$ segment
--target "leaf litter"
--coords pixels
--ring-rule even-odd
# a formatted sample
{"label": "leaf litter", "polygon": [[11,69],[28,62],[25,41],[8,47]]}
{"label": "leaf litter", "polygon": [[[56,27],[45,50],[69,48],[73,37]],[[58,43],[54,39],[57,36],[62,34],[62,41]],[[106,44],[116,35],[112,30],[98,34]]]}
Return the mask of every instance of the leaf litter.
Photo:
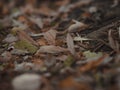
{"label": "leaf litter", "polygon": [[119,78],[120,72],[119,68],[120,56],[120,11],[119,13],[120,4],[119,0],[57,0],[11,0],[1,0],[0,3],[0,43],[0,90],[36,90],[100,90],[119,90],[120,86],[120,82]]}

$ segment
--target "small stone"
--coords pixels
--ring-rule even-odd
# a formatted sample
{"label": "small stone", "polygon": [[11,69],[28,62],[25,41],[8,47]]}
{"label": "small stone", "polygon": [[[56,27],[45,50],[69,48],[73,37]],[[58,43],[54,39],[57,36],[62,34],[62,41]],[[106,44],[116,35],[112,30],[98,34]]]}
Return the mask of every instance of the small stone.
{"label": "small stone", "polygon": [[97,12],[97,8],[93,6],[89,8],[89,12],[92,13],[93,13]]}
{"label": "small stone", "polygon": [[13,79],[12,83],[14,90],[38,90],[41,84],[41,77],[39,75],[35,74],[23,74],[19,76],[18,76]]}

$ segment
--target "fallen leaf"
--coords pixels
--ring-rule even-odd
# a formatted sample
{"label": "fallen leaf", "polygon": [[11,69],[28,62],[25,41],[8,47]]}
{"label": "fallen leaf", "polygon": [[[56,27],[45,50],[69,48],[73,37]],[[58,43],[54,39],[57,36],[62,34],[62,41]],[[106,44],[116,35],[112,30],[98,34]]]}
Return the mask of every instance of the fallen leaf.
{"label": "fallen leaf", "polygon": [[20,64],[15,63],[15,65],[14,70],[17,71],[26,71],[30,70],[34,68],[34,64],[32,63],[26,62],[24,62]]}
{"label": "fallen leaf", "polygon": [[17,49],[24,50],[25,52],[28,51],[30,53],[35,53],[36,52],[38,48],[30,43],[24,40],[21,40],[19,41],[14,44],[14,47]]}
{"label": "fallen leaf", "polygon": [[37,53],[40,53],[38,52],[43,53],[54,53],[52,54],[57,53],[68,51],[67,49],[57,46],[49,45],[50,46],[45,45],[47,46],[41,46]]}
{"label": "fallen leaf", "polygon": [[103,54],[102,52],[97,52],[99,53],[88,51],[84,51],[83,54],[85,57],[87,61],[94,60],[95,60],[101,57]]}
{"label": "fallen leaf", "polygon": [[118,30],[119,37],[120,39],[120,26]]}
{"label": "fallen leaf", "polygon": [[106,54],[104,55],[99,58],[95,60],[91,60],[90,62],[86,62],[88,63],[86,64],[81,67],[80,66],[80,71],[85,72],[97,67],[98,66],[101,64],[102,64],[106,57],[108,57],[108,55]]}
{"label": "fallen leaf", "polygon": [[65,62],[64,61],[69,57],[67,55],[64,55],[56,57],[56,60],[61,61]]}
{"label": "fallen leaf", "polygon": [[77,82],[77,80],[75,80],[75,78],[71,76],[70,76],[66,78],[60,82],[59,86],[61,89],[62,90],[92,90],[90,86],[86,83],[82,82]]}
{"label": "fallen leaf", "polygon": [[37,18],[31,17],[32,18],[28,18],[41,29],[43,28],[43,23],[41,18]]}
{"label": "fallen leaf", "polygon": [[29,42],[30,43],[34,45],[38,45],[38,43],[29,36],[26,32],[22,30],[18,30],[17,33],[19,37],[20,40],[24,40]]}
{"label": "fallen leaf", "polygon": [[74,44],[72,36],[68,33],[67,36],[67,41],[66,39],[67,43],[68,49],[73,55],[75,55],[75,51]]}
{"label": "fallen leaf", "polygon": [[39,39],[38,38],[37,43],[41,46],[47,45],[47,43],[45,39],[43,38]]}
{"label": "fallen leaf", "polygon": [[13,19],[13,21],[12,19],[13,25],[14,27],[18,27],[22,29],[22,30],[27,28],[28,26],[27,25],[22,23],[19,21]]}
{"label": "fallen leaf", "polygon": [[117,52],[119,52],[120,51],[120,47],[118,42],[117,41],[113,39],[112,35],[112,31],[110,30],[109,29],[108,36],[109,44],[112,49]]}
{"label": "fallen leaf", "polygon": [[74,61],[72,56],[68,56],[66,60],[65,59],[64,64],[67,68],[68,65],[68,67],[72,65]]}
{"label": "fallen leaf", "polygon": [[28,51],[24,50],[17,49],[13,49],[11,52],[11,54],[16,55],[24,55],[30,53]]}
{"label": "fallen leaf", "polygon": [[2,53],[0,57],[1,57],[0,60],[0,61],[4,62],[9,61],[12,57],[11,53],[7,51],[6,51]]}
{"label": "fallen leaf", "polygon": [[72,24],[70,27],[69,25],[68,32],[77,32],[83,30],[89,26],[81,22],[74,20],[72,21],[76,24]]}
{"label": "fallen leaf", "polygon": [[8,34],[7,37],[2,41],[10,43],[14,42],[18,40],[18,37],[11,35],[13,34]]}
{"label": "fallen leaf", "polygon": [[50,30],[44,33],[44,38],[47,40],[48,44],[53,45],[55,45],[56,33],[56,31],[54,30]]}
{"label": "fallen leaf", "polygon": [[40,10],[39,8],[38,12],[44,15],[49,16],[53,13],[55,13],[55,11],[54,11],[50,8],[44,5],[41,5]]}

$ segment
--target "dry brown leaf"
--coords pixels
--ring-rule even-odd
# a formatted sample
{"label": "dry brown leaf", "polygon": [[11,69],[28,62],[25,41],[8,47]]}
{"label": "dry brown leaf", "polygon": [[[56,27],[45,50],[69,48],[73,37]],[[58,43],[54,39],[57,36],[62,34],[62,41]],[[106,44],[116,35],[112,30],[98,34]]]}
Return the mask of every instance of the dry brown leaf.
{"label": "dry brown leaf", "polygon": [[45,4],[41,5],[40,9],[35,12],[38,12],[44,15],[49,16],[53,13],[56,13],[54,11],[45,5],[43,5]]}
{"label": "dry brown leaf", "polygon": [[54,30],[50,30],[44,33],[44,38],[47,40],[48,44],[53,45],[55,45],[56,33],[58,33]]}
{"label": "dry brown leaf", "polygon": [[20,40],[25,40],[29,42],[34,45],[38,45],[36,41],[31,38],[26,32],[22,30],[18,30],[17,34],[18,34]]}
{"label": "dry brown leaf", "polygon": [[96,60],[92,60],[94,61],[89,62],[83,66],[81,68],[80,66],[80,71],[85,72],[97,67],[98,66],[102,63],[105,58],[109,56],[106,54],[104,55],[98,59]]}
{"label": "dry brown leaf", "polygon": [[54,3],[58,6],[65,5],[66,5],[71,1],[69,0],[60,0]]}
{"label": "dry brown leaf", "polygon": [[83,30],[89,26],[81,22],[74,20],[72,21],[76,23],[74,25],[73,23],[70,27],[69,25],[68,32],[77,32]]}
{"label": "dry brown leaf", "polygon": [[67,36],[67,42],[68,50],[74,55],[75,55],[75,51],[74,44],[72,36],[68,33]]}
{"label": "dry brown leaf", "polygon": [[54,53],[52,54],[57,53],[69,51],[67,49],[57,46],[52,45],[46,46],[48,45],[44,46],[41,46],[37,53],[40,53],[38,52],[43,53]]}
{"label": "dry brown leaf", "polygon": [[[81,82],[78,83],[75,79],[74,77],[70,76],[61,81],[59,85],[62,90],[87,90],[91,90],[91,87],[86,83],[83,82],[79,83]],[[73,89],[71,89],[71,88],[72,88]]]}
{"label": "dry brown leaf", "polygon": [[112,35],[112,31],[110,30],[109,29],[108,38],[110,47],[115,51],[118,52],[120,51],[119,49],[120,47],[117,41],[113,39]]}
{"label": "dry brown leaf", "polygon": [[34,65],[33,71],[34,69],[35,71],[38,70],[42,70],[42,69],[44,65],[44,63],[42,59],[38,58],[33,58],[32,62]]}
{"label": "dry brown leaf", "polygon": [[120,39],[120,26],[118,30],[119,37]]}
{"label": "dry brown leaf", "polygon": [[74,8],[80,7],[86,5],[90,4],[92,1],[93,0],[79,0],[79,2],[76,2],[73,7]]}
{"label": "dry brown leaf", "polygon": [[43,23],[41,18],[37,18],[31,17],[32,18],[28,18],[34,23],[41,29],[43,28]]}
{"label": "dry brown leaf", "polygon": [[0,63],[1,61],[4,62],[8,61],[12,58],[12,54],[10,52],[6,51],[2,53],[0,57]]}
{"label": "dry brown leaf", "polygon": [[38,38],[37,43],[41,46],[48,44],[47,43],[45,39],[43,38],[39,39]]}

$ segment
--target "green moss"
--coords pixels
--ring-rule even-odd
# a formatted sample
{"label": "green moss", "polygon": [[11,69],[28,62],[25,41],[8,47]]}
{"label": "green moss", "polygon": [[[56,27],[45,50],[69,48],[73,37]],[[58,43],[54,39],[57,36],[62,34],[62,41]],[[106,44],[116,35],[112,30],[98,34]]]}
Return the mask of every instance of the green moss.
{"label": "green moss", "polygon": [[37,47],[28,42],[24,40],[23,40],[16,42],[15,46],[14,44],[15,48],[29,51],[31,53],[35,53],[37,51]]}
{"label": "green moss", "polygon": [[84,53],[83,51],[83,55],[88,59],[90,58],[101,57],[103,55],[102,52],[97,52],[99,53],[89,51],[85,51]]}
{"label": "green moss", "polygon": [[13,8],[12,11],[12,13],[18,12],[20,10],[17,8]]}
{"label": "green moss", "polygon": [[71,66],[72,65],[74,61],[72,56],[68,56],[68,58],[64,61],[64,65],[67,66]]}
{"label": "green moss", "polygon": [[16,35],[18,31],[25,30],[23,28],[19,27],[14,27],[13,29],[12,27],[11,33],[12,35]]}

